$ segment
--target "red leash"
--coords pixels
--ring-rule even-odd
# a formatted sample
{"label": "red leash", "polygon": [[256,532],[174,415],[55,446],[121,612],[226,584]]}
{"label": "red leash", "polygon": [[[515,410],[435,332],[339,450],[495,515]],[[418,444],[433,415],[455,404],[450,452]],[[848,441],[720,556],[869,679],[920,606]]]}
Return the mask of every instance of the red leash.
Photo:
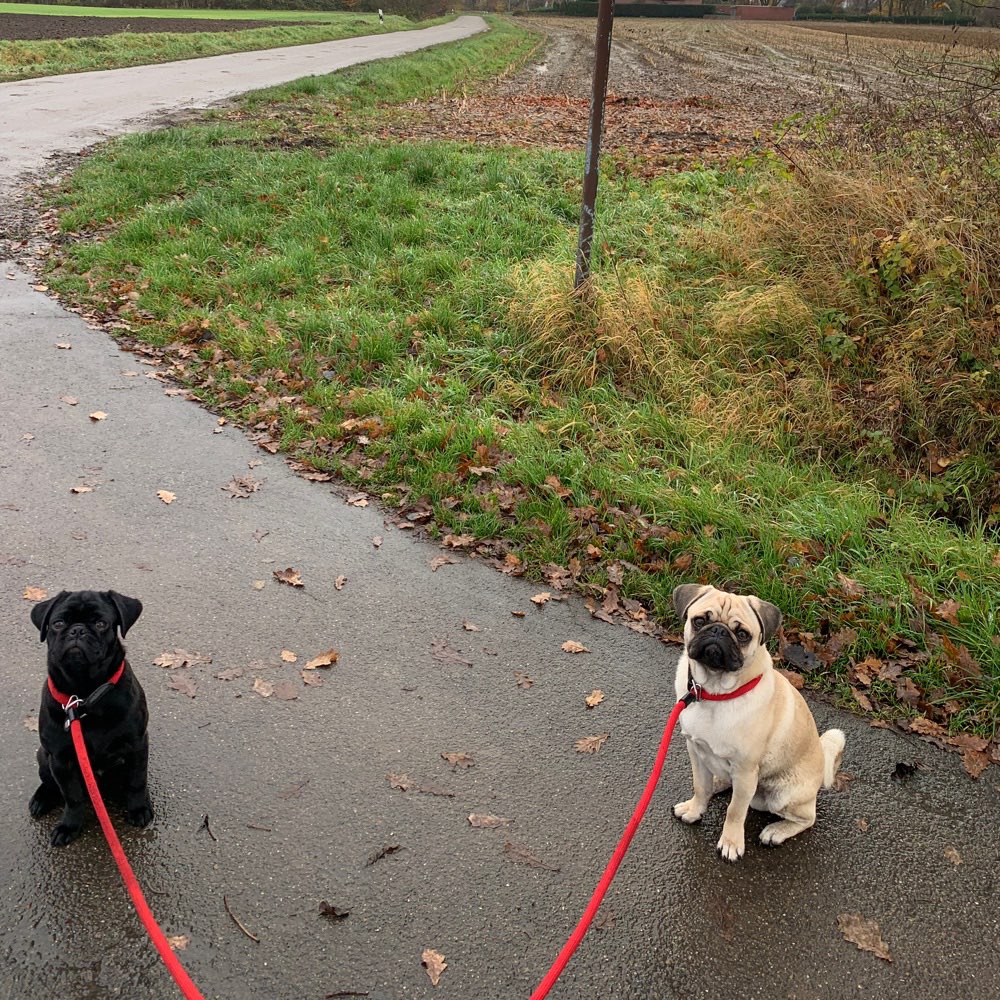
{"label": "red leash", "polygon": [[[180,989],[186,1000],[204,1000],[203,996],[188,975],[172,950],[165,936],[156,921],[144,897],[136,877],[130,865],[107,812],[95,778],[84,741],[80,719],[71,712],[81,701],[70,698],[63,704],[67,711],[70,730],[79,763],[90,798],[113,856],[138,915],[165,965]],[[117,682],[124,668],[124,663],[111,683]]]}
{"label": "red leash", "polygon": [[638,803],[612,856],[580,920],[553,964],[537,988],[531,995],[531,1000],[543,1000],[556,982],[583,939],[607,892],[645,814],[660,777],[678,717],[687,706],[696,701],[721,701],[733,699],[751,691],[763,679],[760,675],[733,691],[725,694],[711,694],[691,679],[688,693],[675,704],[668,719],[651,773]]}

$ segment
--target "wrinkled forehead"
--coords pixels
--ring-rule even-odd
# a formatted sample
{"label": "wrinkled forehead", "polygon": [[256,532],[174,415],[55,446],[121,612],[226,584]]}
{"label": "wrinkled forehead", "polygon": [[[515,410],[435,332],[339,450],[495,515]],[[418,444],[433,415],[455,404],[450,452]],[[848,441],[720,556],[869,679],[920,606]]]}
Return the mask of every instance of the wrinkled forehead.
{"label": "wrinkled forehead", "polygon": [[53,617],[67,618],[77,620],[84,620],[108,614],[108,607],[106,601],[95,592],[87,591],[69,593],[53,610]]}
{"label": "wrinkled forehead", "polygon": [[713,589],[695,600],[688,610],[688,621],[700,615],[709,615],[713,621],[721,621],[727,624],[739,624],[745,626],[753,626],[753,631],[761,631],[758,618],[753,608],[745,597]]}

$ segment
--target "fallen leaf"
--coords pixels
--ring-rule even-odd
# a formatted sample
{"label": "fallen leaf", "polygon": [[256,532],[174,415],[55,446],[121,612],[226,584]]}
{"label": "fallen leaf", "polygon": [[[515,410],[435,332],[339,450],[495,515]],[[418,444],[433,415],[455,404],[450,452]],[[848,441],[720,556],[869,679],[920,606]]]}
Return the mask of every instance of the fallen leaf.
{"label": "fallen leaf", "polygon": [[368,495],[362,492],[349,495],[346,499],[346,503],[361,508],[367,507],[369,503]]}
{"label": "fallen leaf", "polygon": [[385,776],[391,787],[406,792],[414,785],[412,781],[407,774],[400,774],[390,773]]}
{"label": "fallen leaf", "polygon": [[301,672],[301,676],[304,684],[308,686],[321,686],[324,682],[322,676],[314,672],[303,669]]}
{"label": "fallen leaf", "polygon": [[481,632],[481,627],[467,620],[463,620],[462,625],[463,629],[470,632]]}
{"label": "fallen leaf", "polygon": [[511,611],[511,615],[517,618],[523,619],[526,615],[526,612],[517,610]]}
{"label": "fallen leaf", "polygon": [[281,660],[286,663],[294,663],[298,660],[297,654],[284,648],[280,653]]}
{"label": "fallen leaf", "polygon": [[334,585],[336,591],[341,591],[348,580],[348,578],[344,575],[339,575],[335,580]]}
{"label": "fallen leaf", "polygon": [[372,853],[366,861],[366,866],[372,866],[380,860],[402,849],[402,845],[396,844],[386,845]]}
{"label": "fallen leaf", "polygon": [[535,855],[525,846],[506,839],[502,849],[503,855],[513,861],[534,868],[539,868],[558,873],[560,869],[548,865]]}
{"label": "fallen leaf", "polygon": [[963,860],[958,850],[953,846],[949,846],[945,848],[944,853],[945,858],[950,861],[953,865],[957,866],[963,863]]}
{"label": "fallen leaf", "polygon": [[526,673],[519,671],[515,671],[514,675],[517,687],[528,689],[534,684],[534,679],[532,678]]}
{"label": "fallen leaf", "polygon": [[892,961],[888,945],[883,941],[878,925],[875,921],[867,919],[856,913],[846,913],[838,915],[837,920],[838,928],[846,940],[854,944],[861,950],[869,952],[888,962]]}
{"label": "fallen leaf", "polygon": [[271,696],[274,692],[274,684],[271,682],[259,677],[254,679],[253,687],[253,691],[266,698]]}
{"label": "fallen leaf", "polygon": [[933,614],[937,617],[954,625],[958,625],[959,621],[957,613],[961,607],[961,604],[955,600],[949,599],[936,605],[933,610]]}
{"label": "fallen leaf", "polygon": [[431,641],[431,653],[434,658],[441,662],[453,662],[462,664],[466,666],[474,666],[473,662],[467,659],[461,655],[461,651],[453,648],[446,639],[437,639]]}
{"label": "fallen leaf", "polygon": [[377,535],[372,538],[372,542],[373,546],[377,549],[381,547],[384,541],[383,536]]}
{"label": "fallen leaf", "polygon": [[173,674],[168,681],[167,687],[185,695],[190,698],[194,698],[196,693],[197,687],[196,683],[187,674]]}
{"label": "fallen leaf", "polygon": [[870,824],[868,819],[864,817],[855,818],[855,825],[858,830],[864,833],[868,832]]}
{"label": "fallen leaf", "polygon": [[35,602],[41,601],[46,599],[48,595],[47,589],[31,586],[27,586],[23,593],[23,599]]}
{"label": "fallen leaf", "polygon": [[431,982],[433,986],[437,986],[443,973],[448,967],[442,954],[432,949],[428,948],[422,952],[421,963],[426,970]]}
{"label": "fallen leaf", "polygon": [[339,658],[339,651],[330,649],[325,652],[318,655],[307,662],[304,669],[309,670],[314,670],[318,668],[327,668],[338,662]]}
{"label": "fallen leaf", "polygon": [[172,951],[180,951],[185,950],[190,941],[190,937],[187,935],[176,935],[167,937],[167,941]]}
{"label": "fallen leaf", "polygon": [[276,699],[287,701],[298,699],[298,691],[291,681],[284,680],[274,683],[273,688],[273,694]]}
{"label": "fallen leaf", "polygon": [[456,563],[450,556],[444,555],[440,555],[430,560],[430,567],[432,572],[436,572],[440,568],[445,565]]}
{"label": "fallen leaf", "polygon": [[858,598],[864,595],[865,589],[861,584],[839,572],[835,575],[845,597]]}
{"label": "fallen leaf", "polygon": [[241,477],[235,477],[228,483],[220,488],[228,492],[231,498],[238,499],[243,499],[247,498],[260,489],[266,480],[258,481],[248,474]]}
{"label": "fallen leaf", "polygon": [[855,775],[841,770],[836,773],[831,787],[837,792],[844,792],[848,791],[851,783],[854,779]]}
{"label": "fallen leaf", "polygon": [[535,595],[530,598],[531,602],[540,607],[542,606],[552,599],[552,596],[550,592],[542,592]]}
{"label": "fallen leaf", "polygon": [[470,754],[466,752],[442,752],[440,756],[444,760],[452,765],[453,769],[459,768],[466,769],[474,766],[474,761]]}
{"label": "fallen leaf", "polygon": [[210,664],[213,660],[210,655],[192,652],[179,648],[161,654],[152,661],[153,665],[159,666],[168,669],[173,669]]}
{"label": "fallen leaf", "polygon": [[562,644],[561,649],[567,653],[576,654],[590,652],[590,649],[573,640],[568,640]]}
{"label": "fallen leaf", "polygon": [[476,535],[468,534],[455,535],[450,533],[445,535],[442,541],[443,545],[450,548],[469,548],[476,540]]}
{"label": "fallen leaf", "polygon": [[965,771],[974,779],[978,779],[990,764],[990,757],[985,753],[972,749],[968,749],[964,751],[962,758],[962,764]]}
{"label": "fallen leaf", "polygon": [[319,905],[319,912],[321,916],[333,919],[340,920],[347,918],[350,911],[341,909],[323,900]]}
{"label": "fallen leaf", "polygon": [[597,735],[581,738],[574,743],[574,748],[577,752],[582,753],[593,754],[600,750],[603,745],[609,737],[609,732]]}
{"label": "fallen leaf", "polygon": [[300,588],[305,587],[298,571],[290,567],[283,570],[274,570],[273,575],[279,582],[284,583],[294,588]]}
{"label": "fallen leaf", "polygon": [[32,285],[33,290],[40,292],[45,292],[49,290],[49,286],[43,283],[42,283]]}
{"label": "fallen leaf", "polygon": [[93,492],[93,487],[85,485],[78,485],[71,488],[71,492],[75,494],[83,494]]}
{"label": "fallen leaf", "polygon": [[105,420],[107,416],[107,413],[100,411],[94,411],[88,415],[92,421],[97,422]]}
{"label": "fallen leaf", "polygon": [[236,667],[234,668],[229,668],[218,672],[214,675],[216,679],[227,681],[231,681],[242,677],[244,673],[244,669],[240,667]]}
{"label": "fallen leaf", "polygon": [[267,583],[263,580],[256,580],[251,583],[252,588],[259,591],[263,590]]}
{"label": "fallen leaf", "polygon": [[157,491],[157,497],[165,504],[170,504],[176,499],[176,495],[170,491],[164,490]]}
{"label": "fallen leaf", "polygon": [[23,726],[28,730],[32,732],[39,732],[39,723],[37,715],[27,715],[23,721]]}
{"label": "fallen leaf", "polygon": [[60,342],[55,344],[55,348],[62,350],[72,350],[72,344],[67,342]]}
{"label": "fallen leaf", "polygon": [[585,697],[585,702],[588,709],[591,709],[595,707],[603,701],[605,697],[604,693],[599,689],[595,689],[590,694]]}
{"label": "fallen leaf", "polygon": [[467,818],[470,826],[474,828],[487,829],[492,829],[509,824],[511,820],[490,814],[480,814],[472,813]]}

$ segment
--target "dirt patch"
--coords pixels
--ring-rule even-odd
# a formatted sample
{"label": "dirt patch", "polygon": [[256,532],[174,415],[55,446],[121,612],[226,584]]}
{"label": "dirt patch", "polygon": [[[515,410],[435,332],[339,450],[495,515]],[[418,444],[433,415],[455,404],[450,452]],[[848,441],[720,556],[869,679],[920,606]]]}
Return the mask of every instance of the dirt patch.
{"label": "dirt patch", "polygon": [[194,19],[139,17],[133,18],[41,15],[2,13],[0,17],[0,41],[25,40],[54,40],[103,36],[120,33],[182,33],[236,31],[268,27],[297,25],[305,22],[213,19]]}

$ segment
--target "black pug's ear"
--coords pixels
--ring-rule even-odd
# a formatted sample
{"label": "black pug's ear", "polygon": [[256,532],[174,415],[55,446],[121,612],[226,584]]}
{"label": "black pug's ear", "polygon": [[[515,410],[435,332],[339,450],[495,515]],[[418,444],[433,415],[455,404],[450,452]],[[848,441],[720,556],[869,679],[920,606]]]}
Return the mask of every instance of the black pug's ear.
{"label": "black pug's ear", "polygon": [[762,631],[761,646],[770,640],[776,633],[781,625],[783,617],[779,608],[754,596],[748,596],[748,601],[758,618]]}
{"label": "black pug's ear", "polygon": [[684,584],[677,586],[673,592],[673,601],[675,610],[682,623],[686,621],[687,609],[705,592],[711,589],[710,585],[694,584]]}
{"label": "black pug's ear", "polygon": [[31,621],[40,632],[39,640],[43,642],[47,639],[48,624],[53,611],[60,601],[71,592],[64,590],[55,596],[32,607],[30,614]]}
{"label": "black pug's ear", "polygon": [[137,599],[120,594],[114,591],[107,591],[104,595],[116,608],[118,616],[118,623],[122,636],[124,637],[140,615],[143,607],[141,602]]}

